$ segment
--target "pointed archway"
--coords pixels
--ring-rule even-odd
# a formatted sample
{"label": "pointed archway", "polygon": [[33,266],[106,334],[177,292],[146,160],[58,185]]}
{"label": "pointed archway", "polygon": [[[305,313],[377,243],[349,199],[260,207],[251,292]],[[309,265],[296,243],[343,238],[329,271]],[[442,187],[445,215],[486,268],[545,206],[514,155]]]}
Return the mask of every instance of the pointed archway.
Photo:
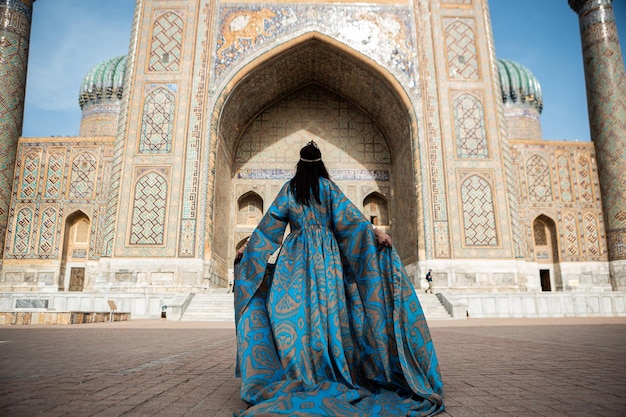
{"label": "pointed archway", "polygon": [[[268,208],[283,183],[292,176],[299,148],[310,140],[317,140],[332,178],[362,210],[365,197],[374,193],[383,197],[388,211],[388,229],[401,256],[406,263],[417,262],[419,249],[424,247],[424,225],[417,222],[421,201],[414,161],[419,160],[416,150],[417,129],[409,98],[403,88],[384,68],[342,44],[314,32],[281,44],[275,49],[253,59],[226,83],[213,109],[215,130],[211,132],[212,147],[208,161],[214,165],[208,169],[216,176],[209,178],[207,208],[207,241],[211,250],[206,257],[231,263],[237,243],[254,229],[253,225],[242,225],[237,221],[238,203],[244,195],[254,191]],[[402,233],[393,233],[398,224],[403,224]]]}
{"label": "pointed archway", "polygon": [[83,291],[85,286],[85,265],[88,258],[89,246],[89,240],[91,224],[89,217],[83,212],[79,210],[73,213],[66,218],[64,230],[62,257],[60,266],[58,286],[58,291]]}
{"label": "pointed archway", "polygon": [[533,237],[535,260],[539,267],[539,278],[542,291],[562,291],[563,289],[560,267],[558,244],[556,224],[553,220],[545,215],[539,215],[533,222]]}

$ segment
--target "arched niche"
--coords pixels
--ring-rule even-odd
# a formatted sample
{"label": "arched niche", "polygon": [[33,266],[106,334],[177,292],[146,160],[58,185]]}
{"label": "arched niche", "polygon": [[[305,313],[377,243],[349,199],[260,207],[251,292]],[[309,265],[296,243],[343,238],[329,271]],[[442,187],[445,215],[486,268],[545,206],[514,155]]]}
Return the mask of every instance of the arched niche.
{"label": "arched niche", "polygon": [[385,226],[389,225],[389,216],[387,199],[381,194],[377,192],[373,192],[367,195],[363,201],[363,212],[373,225],[378,226]]}
{"label": "arched niche", "polygon": [[[215,100],[213,127],[208,171],[213,173],[208,182],[207,213],[208,226],[206,240],[212,242],[209,258],[229,260],[233,258],[236,244],[245,231],[240,228],[236,217],[240,195],[253,187],[266,203],[265,211],[283,184],[292,176],[298,157],[297,150],[309,139],[319,139],[326,158],[331,159],[340,151],[343,157],[352,158],[353,167],[342,170],[342,164],[329,161],[327,165],[333,178],[352,201],[361,202],[367,194],[364,190],[386,188],[389,196],[401,196],[402,203],[394,204],[389,201],[387,207],[392,208],[388,213],[390,232],[400,223],[404,230],[393,241],[405,263],[417,261],[418,247],[424,248],[424,225],[416,223],[421,204],[414,160],[418,158],[415,142],[417,135],[413,107],[402,85],[379,64],[335,40],[317,33],[310,33],[282,43],[251,59],[226,81],[217,87],[218,95]],[[255,134],[250,131],[265,122],[269,113],[275,122],[282,107],[305,97],[316,97],[330,103],[323,117],[332,118],[346,109],[355,115],[354,123],[365,122],[370,130],[380,136],[371,143],[375,146],[383,145],[389,158],[384,161],[374,161],[357,156],[353,148],[343,146],[335,132],[324,131],[316,118],[307,116],[312,122],[306,126],[295,126],[288,124],[302,115],[296,109],[282,127],[277,125],[280,132],[259,146],[251,146],[246,137]],[[267,155],[283,152],[286,145],[290,148],[292,159],[273,159]],[[366,175],[368,184],[358,182],[351,176]],[[300,135],[299,141],[289,142],[294,134]],[[247,153],[245,161],[240,160],[241,153]],[[229,240],[220,238],[229,235]]]}
{"label": "arched niche", "polygon": [[85,264],[89,256],[89,243],[91,231],[91,222],[88,216],[83,212],[79,210],[69,215],[65,221],[62,256],[60,270],[58,286],[58,291],[83,291],[85,284]]}
{"label": "arched niche", "polygon": [[250,191],[239,197],[237,207],[237,225],[252,225],[256,226],[259,222],[263,214],[263,199],[257,193]]}
{"label": "arched niche", "polygon": [[542,291],[558,291],[563,290],[562,278],[561,278],[557,230],[555,222],[548,216],[543,214],[536,217],[533,222],[533,240],[535,260],[539,266],[539,277]]}

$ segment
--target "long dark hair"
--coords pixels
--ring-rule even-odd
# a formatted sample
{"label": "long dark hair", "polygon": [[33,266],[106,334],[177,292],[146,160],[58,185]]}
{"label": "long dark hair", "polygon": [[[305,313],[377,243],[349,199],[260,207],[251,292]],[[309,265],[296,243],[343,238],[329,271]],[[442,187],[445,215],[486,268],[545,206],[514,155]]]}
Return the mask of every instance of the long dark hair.
{"label": "long dark hair", "polygon": [[295,176],[290,180],[290,188],[295,197],[296,201],[304,205],[309,205],[313,197],[320,204],[319,189],[319,177],[329,179],[329,174],[321,158],[321,153],[316,143],[312,140],[300,150],[300,159],[297,164]]}

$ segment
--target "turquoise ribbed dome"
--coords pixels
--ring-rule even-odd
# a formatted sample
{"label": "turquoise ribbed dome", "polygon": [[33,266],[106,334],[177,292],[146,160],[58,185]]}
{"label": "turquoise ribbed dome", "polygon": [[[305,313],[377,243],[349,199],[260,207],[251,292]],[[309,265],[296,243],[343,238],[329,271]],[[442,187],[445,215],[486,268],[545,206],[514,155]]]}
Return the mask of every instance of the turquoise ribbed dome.
{"label": "turquoise ribbed dome", "polygon": [[85,77],[80,88],[79,99],[79,103],[81,110],[86,103],[103,99],[121,99],[127,58],[126,56],[120,56],[101,62],[92,68]]}
{"label": "turquoise ribbed dome", "polygon": [[537,109],[541,114],[543,107],[543,103],[540,84],[530,70],[518,63],[508,60],[502,59],[498,59],[498,69],[500,81],[502,98],[505,105],[529,105]]}

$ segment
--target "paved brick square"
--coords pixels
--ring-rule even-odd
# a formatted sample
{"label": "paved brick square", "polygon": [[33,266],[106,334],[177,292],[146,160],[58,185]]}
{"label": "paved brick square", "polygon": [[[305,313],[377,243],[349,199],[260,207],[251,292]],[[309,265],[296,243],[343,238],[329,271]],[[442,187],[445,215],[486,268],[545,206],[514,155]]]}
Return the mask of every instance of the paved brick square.
{"label": "paved brick square", "polygon": [[[232,323],[180,322],[165,320],[44,326],[0,326],[0,416],[95,416],[99,417],[120,416],[203,416],[230,417],[234,411],[247,406],[239,398],[239,381],[234,375],[236,341]],[[446,321],[431,321],[430,325],[444,379],[446,411],[441,415],[454,417],[527,416],[626,416],[626,318],[592,318],[588,319],[509,319]]]}

